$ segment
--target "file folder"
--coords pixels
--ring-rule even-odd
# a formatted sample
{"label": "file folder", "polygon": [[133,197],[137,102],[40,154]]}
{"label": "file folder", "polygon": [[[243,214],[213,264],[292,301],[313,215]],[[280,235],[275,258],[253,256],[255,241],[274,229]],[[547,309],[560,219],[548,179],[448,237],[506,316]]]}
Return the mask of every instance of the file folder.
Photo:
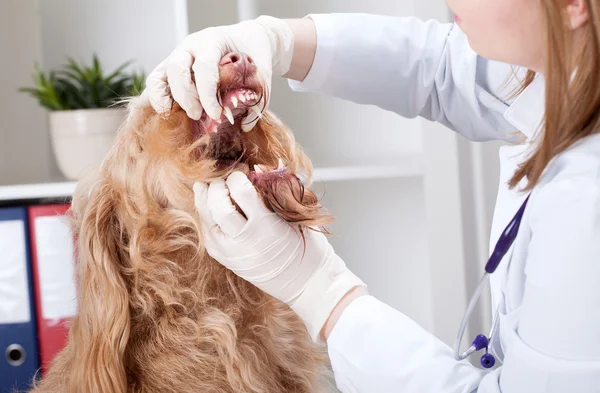
{"label": "file folder", "polygon": [[36,303],[37,324],[42,374],[47,370],[56,354],[65,347],[71,320],[76,312],[76,294],[74,270],[75,266],[74,249],[74,238],[68,222],[68,217],[64,216],[71,205],[65,204],[59,205],[43,205],[29,207],[29,221],[33,271]]}
{"label": "file folder", "polygon": [[36,374],[39,367],[38,344],[37,344],[31,264],[27,233],[27,208],[0,208],[0,393],[8,393],[14,389],[27,390]]}

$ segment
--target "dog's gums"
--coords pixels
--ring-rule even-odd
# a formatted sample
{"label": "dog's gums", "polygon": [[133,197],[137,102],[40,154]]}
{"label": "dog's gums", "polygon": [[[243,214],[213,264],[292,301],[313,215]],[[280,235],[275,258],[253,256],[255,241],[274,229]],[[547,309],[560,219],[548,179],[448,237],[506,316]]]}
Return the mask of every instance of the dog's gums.
{"label": "dog's gums", "polygon": [[[229,271],[209,256],[205,249],[199,216],[194,205],[193,183],[226,178],[233,170],[246,173],[268,207],[301,232],[324,224],[332,218],[322,208],[316,195],[298,177],[311,178],[311,163],[296,143],[292,134],[272,113],[261,108],[264,101],[262,84],[251,59],[239,54],[229,54],[220,64],[220,83],[217,92],[224,109],[221,118],[216,121],[204,116],[198,121],[191,120],[177,105],[168,115],[160,115],[136,99],[130,101],[129,114],[99,171],[79,181],[72,202],[72,226],[77,242],[77,267],[76,274],[78,311],[72,322],[66,346],[55,358],[33,391],[37,393],[171,393],[192,392],[221,393],[314,393],[327,391],[328,363],[325,353],[313,343],[302,321],[290,308]],[[249,114],[261,117],[250,132],[242,132],[242,121]]]}

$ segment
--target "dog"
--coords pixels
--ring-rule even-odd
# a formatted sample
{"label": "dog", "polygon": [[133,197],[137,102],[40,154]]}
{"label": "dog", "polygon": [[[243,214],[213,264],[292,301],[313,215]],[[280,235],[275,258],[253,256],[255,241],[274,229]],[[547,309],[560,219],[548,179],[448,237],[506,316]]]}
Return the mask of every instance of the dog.
{"label": "dog", "polygon": [[[80,181],[74,194],[70,214],[77,245],[76,278],[79,310],[72,321],[66,345],[31,391],[38,393],[173,393],[193,392],[214,393],[312,393],[329,391],[329,365],[325,351],[311,340],[303,323],[288,306],[268,295],[223,267],[206,253],[198,214],[194,205],[193,184],[197,181],[209,182],[239,170],[247,174],[268,207],[296,228],[300,234],[307,230],[319,230],[332,219],[306,184],[310,184],[312,169],[310,161],[296,142],[293,135],[273,113],[261,109],[265,92],[263,80],[250,57],[240,53],[229,53],[219,64],[218,97],[225,113],[220,120],[213,120],[204,113],[199,121],[192,120],[176,105],[166,114],[158,114],[139,97],[128,102],[128,113],[112,149],[97,172]],[[242,131],[242,122],[247,114],[261,117],[250,132]]]}

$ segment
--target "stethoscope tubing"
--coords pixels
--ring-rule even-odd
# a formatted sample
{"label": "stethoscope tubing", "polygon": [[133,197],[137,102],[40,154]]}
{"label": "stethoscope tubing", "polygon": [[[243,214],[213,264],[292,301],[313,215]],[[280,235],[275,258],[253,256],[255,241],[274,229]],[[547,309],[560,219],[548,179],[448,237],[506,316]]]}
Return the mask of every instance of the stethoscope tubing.
{"label": "stethoscope tubing", "polygon": [[[471,297],[467,308],[463,316],[460,327],[457,334],[454,347],[454,355],[457,360],[464,360],[477,350],[475,348],[472,344],[464,353],[460,353],[461,344],[466,330],[469,319],[472,314],[483,291],[486,281],[489,277],[489,273],[485,272],[479,282],[474,293]],[[490,340],[493,330],[493,326],[490,332]]]}
{"label": "stethoscope tubing", "polygon": [[482,357],[481,362],[486,369],[494,366],[496,360],[494,355],[488,353],[488,348],[490,347],[496,333],[499,317],[499,305],[495,310],[491,328],[488,336],[478,335],[468,349],[461,353],[460,350],[463,338],[466,331],[468,322],[481,296],[486,283],[489,279],[489,277],[497,268],[501,261],[507,254],[517,236],[522,218],[529,200],[530,195],[528,195],[515,215],[509,223],[499,238],[497,243],[485,267],[485,271],[480,280],[470,300],[462,319],[455,343],[454,348],[454,356],[456,360],[460,361],[464,360],[474,353],[482,349],[486,349],[486,354]]}

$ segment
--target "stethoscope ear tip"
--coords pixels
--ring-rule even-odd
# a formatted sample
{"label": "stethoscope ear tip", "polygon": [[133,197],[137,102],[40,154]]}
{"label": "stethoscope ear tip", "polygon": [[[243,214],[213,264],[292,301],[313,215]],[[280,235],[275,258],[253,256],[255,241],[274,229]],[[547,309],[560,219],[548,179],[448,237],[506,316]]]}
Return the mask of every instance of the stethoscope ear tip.
{"label": "stethoscope ear tip", "polygon": [[489,353],[487,353],[481,356],[480,362],[483,367],[487,369],[494,367],[495,363],[495,359],[494,356]]}

